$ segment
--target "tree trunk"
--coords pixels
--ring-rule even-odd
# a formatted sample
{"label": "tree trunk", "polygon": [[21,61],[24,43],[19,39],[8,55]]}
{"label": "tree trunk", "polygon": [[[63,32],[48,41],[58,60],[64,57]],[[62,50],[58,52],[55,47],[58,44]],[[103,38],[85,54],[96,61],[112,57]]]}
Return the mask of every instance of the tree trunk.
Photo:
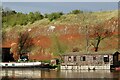
{"label": "tree trunk", "polygon": [[100,38],[98,38],[95,46],[95,52],[97,52],[99,47],[98,47],[100,43],[101,39],[100,41]]}
{"label": "tree trunk", "polygon": [[98,50],[98,47],[95,47],[95,52],[99,51]]}

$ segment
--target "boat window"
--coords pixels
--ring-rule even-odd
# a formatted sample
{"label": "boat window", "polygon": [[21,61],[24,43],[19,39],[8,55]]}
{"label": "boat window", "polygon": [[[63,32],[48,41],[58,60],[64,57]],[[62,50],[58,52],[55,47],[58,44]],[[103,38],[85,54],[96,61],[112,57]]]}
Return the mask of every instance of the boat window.
{"label": "boat window", "polygon": [[71,61],[73,59],[70,57],[68,57],[68,61]]}
{"label": "boat window", "polygon": [[86,60],[85,56],[81,56],[80,59],[80,61],[85,61]]}
{"label": "boat window", "polygon": [[12,64],[12,66],[15,66],[15,64]]}
{"label": "boat window", "polygon": [[107,55],[105,56],[104,57],[104,62],[109,62],[109,56]]}
{"label": "boat window", "polygon": [[93,60],[96,60],[96,56],[93,56]]}
{"label": "boat window", "polygon": [[81,55],[80,60],[81,61],[83,61],[83,57]]}
{"label": "boat window", "polygon": [[5,66],[8,66],[8,64],[5,64]]}
{"label": "boat window", "polygon": [[83,57],[83,61],[87,60],[86,59],[84,55]]}
{"label": "boat window", "polygon": [[76,61],[76,56],[74,56],[74,61]]}

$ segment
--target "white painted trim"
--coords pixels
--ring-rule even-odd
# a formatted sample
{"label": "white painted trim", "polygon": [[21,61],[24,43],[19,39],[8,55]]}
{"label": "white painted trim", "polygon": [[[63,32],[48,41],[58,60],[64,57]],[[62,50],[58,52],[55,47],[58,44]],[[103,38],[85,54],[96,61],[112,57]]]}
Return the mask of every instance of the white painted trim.
{"label": "white painted trim", "polygon": [[110,65],[98,66],[68,66],[67,65],[59,67],[63,70],[65,69],[68,70],[73,70],[71,69],[78,70],[89,70],[87,69],[94,70],[92,69],[99,70],[110,70]]}
{"label": "white painted trim", "polygon": [[27,63],[23,62],[19,63],[11,62],[12,63],[4,63],[0,63],[0,66],[6,66],[6,65],[7,64],[7,66],[10,66],[8,67],[15,66],[32,66],[37,65],[41,65],[41,62],[25,62]]}

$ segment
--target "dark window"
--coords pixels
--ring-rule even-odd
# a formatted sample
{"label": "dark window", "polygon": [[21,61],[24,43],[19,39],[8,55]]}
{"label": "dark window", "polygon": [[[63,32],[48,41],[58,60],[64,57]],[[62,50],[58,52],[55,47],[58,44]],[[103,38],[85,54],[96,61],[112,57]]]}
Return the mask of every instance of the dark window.
{"label": "dark window", "polygon": [[86,59],[84,55],[83,57],[83,61],[87,60]]}
{"label": "dark window", "polygon": [[96,56],[95,57],[94,55],[93,60],[96,60]]}
{"label": "dark window", "polygon": [[8,64],[5,64],[5,66],[8,66]]}
{"label": "dark window", "polygon": [[15,64],[12,64],[12,66],[15,66]]}
{"label": "dark window", "polygon": [[80,59],[80,61],[85,61],[86,60],[85,56],[81,56]]}
{"label": "dark window", "polygon": [[109,62],[109,56],[107,55],[108,56],[104,56],[104,62]]}
{"label": "dark window", "polygon": [[74,61],[76,61],[76,56],[74,56]]}

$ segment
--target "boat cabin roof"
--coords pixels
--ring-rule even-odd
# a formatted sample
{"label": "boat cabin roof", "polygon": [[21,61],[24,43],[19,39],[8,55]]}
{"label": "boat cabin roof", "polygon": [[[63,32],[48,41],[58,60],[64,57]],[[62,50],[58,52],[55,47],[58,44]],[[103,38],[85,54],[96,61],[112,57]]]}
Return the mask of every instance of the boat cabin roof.
{"label": "boat cabin roof", "polygon": [[85,52],[69,52],[62,55],[65,56],[74,56],[87,55],[112,55],[116,52],[87,52],[89,53]]}

